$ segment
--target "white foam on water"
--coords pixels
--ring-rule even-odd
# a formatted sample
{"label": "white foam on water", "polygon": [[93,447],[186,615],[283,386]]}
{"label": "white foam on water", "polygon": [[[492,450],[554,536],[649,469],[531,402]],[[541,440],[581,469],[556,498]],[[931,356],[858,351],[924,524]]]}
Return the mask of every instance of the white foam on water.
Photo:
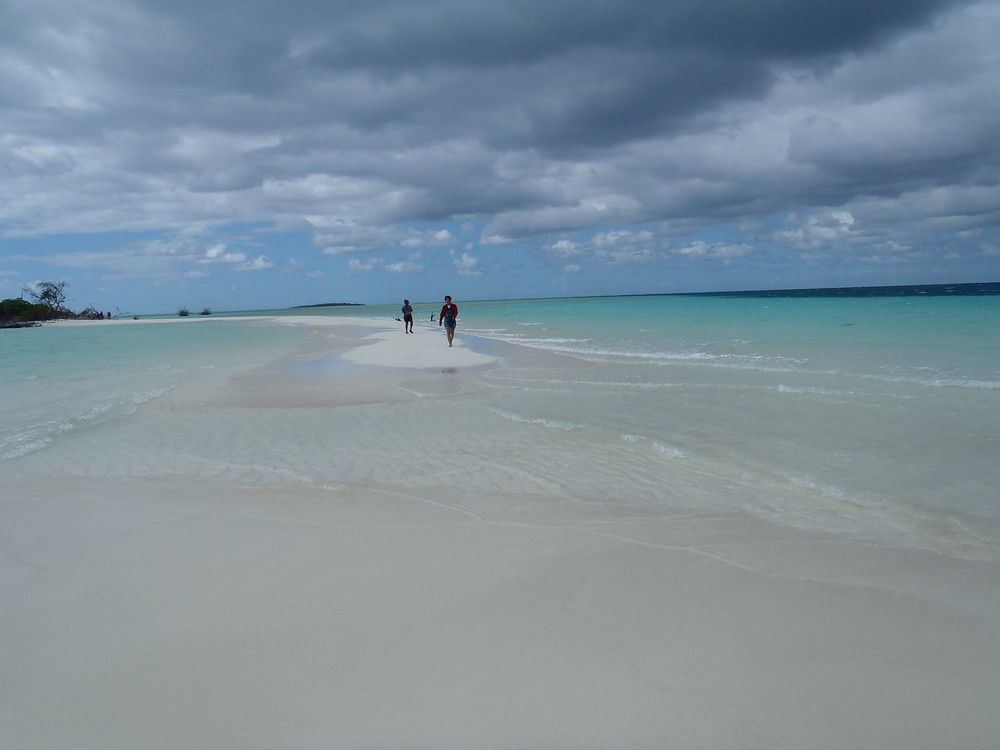
{"label": "white foam on water", "polygon": [[825,395],[832,396],[847,396],[854,395],[852,391],[837,390],[811,386],[795,386],[780,384],[774,387],[767,387],[768,390],[774,390],[780,393],[795,394]]}
{"label": "white foam on water", "polygon": [[970,555],[974,558],[984,553],[989,557],[997,553],[1000,540],[972,527],[957,516],[955,511],[930,510],[889,498],[881,498],[847,490],[835,485],[819,481],[807,475],[792,475],[785,478],[793,485],[809,491],[832,504],[823,509],[800,509],[809,521],[818,522],[817,510],[823,510],[870,531],[890,535],[898,542],[947,551],[965,557]]}
{"label": "white foam on water", "polygon": [[17,431],[0,438],[0,459],[16,459],[47,447],[58,437],[121,416],[127,416],[135,413],[137,407],[161,397],[172,390],[174,386],[167,386],[107,400],[86,408],[73,417],[45,420],[22,427]]}
{"label": "white foam on water", "polygon": [[692,363],[725,368],[790,373],[809,372],[797,368],[758,363],[786,363],[792,365],[805,365],[809,360],[781,355],[770,355],[750,353],[714,353],[698,350],[669,350],[659,351],[578,346],[589,342],[589,338],[554,337],[538,338],[525,337],[502,329],[467,329],[472,333],[509,342],[514,344],[578,357],[590,362],[603,363],[617,361],[627,363],[639,361],[659,364]]}
{"label": "white foam on water", "polygon": [[686,454],[678,448],[655,441],[650,442],[654,450],[655,450],[662,455],[672,458],[682,458],[686,457]]}
{"label": "white foam on water", "polygon": [[550,345],[582,343],[589,342],[590,338],[558,337],[526,337],[500,329],[466,329],[468,332],[488,338],[498,339],[511,343],[537,348],[558,351]]}
{"label": "white foam on water", "polygon": [[794,475],[789,477],[789,481],[795,485],[851,505],[862,508],[871,508],[878,506],[871,500],[849,492],[839,487],[819,482],[806,475]]}
{"label": "white foam on water", "polygon": [[553,342],[537,339],[518,339],[511,342],[534,348],[542,348],[555,352],[579,355],[585,358],[598,357],[618,358],[623,360],[682,361],[695,361],[716,359],[717,355],[699,351],[654,351],[606,349],[594,347],[564,346],[562,342]]}
{"label": "white foam on water", "polygon": [[538,418],[527,417],[497,408],[493,408],[490,412],[502,418],[513,422],[525,424],[537,425],[551,429],[566,431],[584,428],[582,425],[566,422],[559,420],[553,420]]}
{"label": "white foam on water", "polygon": [[[903,384],[937,388],[961,388],[975,390],[1000,390],[1000,381],[950,377],[928,378],[905,376],[896,376],[835,370],[822,370],[757,364],[753,362],[735,363],[731,362],[709,361],[706,356],[703,361],[696,361],[701,358],[691,358],[690,365],[745,371],[753,371],[765,373],[865,379],[890,384]],[[651,364],[666,366],[677,365],[676,361],[652,361]],[[613,359],[600,359],[591,361],[604,362],[613,362]]]}
{"label": "white foam on water", "polygon": [[553,385],[584,385],[614,388],[631,388],[643,390],[652,390],[682,387],[690,384],[684,384],[672,382],[644,382],[574,379],[548,378],[512,378],[499,376],[491,374],[489,379],[521,382],[526,383],[541,383]]}
{"label": "white foam on water", "polygon": [[898,377],[870,375],[872,376],[861,376],[892,383],[904,383],[939,388],[953,387],[977,390],[1000,390],[1000,381],[948,377],[936,378],[915,378],[902,376]]}
{"label": "white foam on water", "polygon": [[[859,378],[888,383],[896,383],[936,388],[963,388],[977,390],[1000,390],[1000,381],[985,379],[950,377],[927,377],[899,376],[804,367],[810,359],[773,354],[743,353],[712,353],[700,350],[656,351],[577,346],[591,340],[565,337],[533,338],[520,336],[502,329],[477,329],[475,333],[531,348],[537,348],[579,357],[595,363],[642,362],[664,366],[684,364],[742,371],[809,376]],[[814,393],[824,395],[842,395],[850,392],[794,390],[795,386],[787,386],[783,393]],[[923,367],[914,369],[930,370],[934,368]]]}
{"label": "white foam on water", "polygon": [[630,443],[648,443],[652,449],[661,455],[670,458],[685,458],[686,454],[678,448],[638,435],[628,433],[620,434],[620,438],[623,442]]}

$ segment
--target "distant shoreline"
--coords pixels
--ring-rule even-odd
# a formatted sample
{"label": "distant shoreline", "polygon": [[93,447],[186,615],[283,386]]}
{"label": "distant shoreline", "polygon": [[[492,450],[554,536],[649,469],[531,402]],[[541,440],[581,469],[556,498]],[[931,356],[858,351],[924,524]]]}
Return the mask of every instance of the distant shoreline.
{"label": "distant shoreline", "polygon": [[[655,292],[614,294],[574,295],[558,297],[488,298],[468,298],[465,302],[513,302],[551,300],[593,299],[609,299],[639,297],[704,297],[771,298],[809,298],[850,297],[863,298],[925,296],[1000,296],[1000,282],[985,282],[835,287],[685,292]],[[286,309],[299,309],[340,306],[363,306],[369,303],[326,303],[322,304],[294,306]],[[436,301],[418,301],[414,304],[436,304]],[[371,303],[377,306],[393,303]]]}
{"label": "distant shoreline", "polygon": [[[972,296],[1000,296],[1000,281],[945,284],[928,284],[840,287],[798,288],[786,289],[685,292],[656,292],[598,295],[576,295],[560,297],[488,298],[467,298],[466,302],[524,302],[548,300],[612,299],[638,297],[717,297],[744,298],[850,298]],[[389,305],[393,303],[363,303],[329,302],[280,308],[287,310],[299,310],[332,307],[355,307]],[[218,311],[213,317],[260,312],[259,308],[246,310]],[[143,314],[142,319],[148,319],[150,315],[167,317],[167,313]],[[422,305],[436,304],[436,301],[418,301],[414,304]]]}
{"label": "distant shoreline", "polygon": [[1000,295],[1000,282],[980,283],[875,286],[819,288],[761,290],[703,292],[678,294],[677,296],[718,296],[741,297],[895,297],[918,296],[975,296]]}
{"label": "distant shoreline", "polygon": [[970,282],[972,283],[894,285],[874,286],[806,288],[686,292],[656,292],[613,294],[576,295],[561,297],[542,297],[479,299],[468,299],[467,302],[490,302],[533,301],[563,299],[609,299],[639,297],[739,297],[747,298],[780,297],[796,298],[853,297],[873,298],[882,297],[935,296],[1000,296],[1000,282]]}
{"label": "distant shoreline", "polygon": [[360,306],[364,306],[364,303],[329,302],[327,303],[323,303],[293,306],[286,309],[302,309],[326,307],[339,307]]}
{"label": "distant shoreline", "polygon": [[[842,287],[831,287],[689,292],[649,292],[614,294],[605,294],[511,298],[467,298],[465,302],[524,302],[554,300],[610,299],[642,297],[723,297],[746,298],[852,298],[947,296],[1000,296],[1000,281],[994,282],[982,282]],[[414,304],[436,304],[436,301],[418,301]],[[374,303],[387,305],[393,303]]]}

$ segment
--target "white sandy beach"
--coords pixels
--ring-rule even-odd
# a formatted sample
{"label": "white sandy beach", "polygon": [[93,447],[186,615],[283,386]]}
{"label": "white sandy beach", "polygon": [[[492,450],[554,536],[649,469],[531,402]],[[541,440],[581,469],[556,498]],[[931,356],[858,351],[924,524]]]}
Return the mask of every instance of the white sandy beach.
{"label": "white sandy beach", "polygon": [[[473,376],[498,361],[460,333],[450,350],[435,327],[407,336],[384,321],[300,316],[279,321],[316,330],[314,352],[333,350],[322,388],[376,389],[390,380],[409,401],[376,405],[365,399],[250,406],[259,376],[208,370],[92,439],[26,454],[3,480],[0,558],[0,672],[3,684],[1,745],[13,748],[570,748],[990,748],[1000,739],[1000,569],[995,561],[956,558],[873,539],[784,526],[746,513],[735,502],[750,486],[716,483],[710,490],[734,504],[709,507],[700,500],[705,478],[692,463],[659,457],[670,479],[647,495],[616,496],[613,479],[590,495],[586,487],[627,467],[628,454],[581,458],[580,431],[507,420],[511,434],[462,432],[490,409],[446,395],[487,388]],[[578,472],[582,490],[549,479],[524,442],[536,436],[552,449],[546,460]],[[114,321],[73,325],[150,325],[162,322]],[[199,418],[211,419],[212,431],[195,432]],[[259,375],[275,387],[271,363]]]}
{"label": "white sandy beach", "polygon": [[345,354],[343,359],[358,364],[402,368],[474,367],[496,361],[494,357],[467,349],[460,337],[456,339],[452,347],[441,346],[444,335],[440,330],[416,327],[413,334],[399,335],[398,329],[371,334],[365,338],[365,344]]}

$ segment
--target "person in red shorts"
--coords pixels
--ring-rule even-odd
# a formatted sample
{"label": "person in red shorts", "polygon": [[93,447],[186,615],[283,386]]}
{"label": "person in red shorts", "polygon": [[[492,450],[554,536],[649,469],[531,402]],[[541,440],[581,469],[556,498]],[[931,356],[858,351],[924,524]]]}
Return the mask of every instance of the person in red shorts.
{"label": "person in red shorts", "polygon": [[453,303],[450,295],[446,295],[444,299],[445,303],[442,308],[439,317],[439,327],[444,324],[450,348],[453,344],[453,340],[458,316],[458,307]]}

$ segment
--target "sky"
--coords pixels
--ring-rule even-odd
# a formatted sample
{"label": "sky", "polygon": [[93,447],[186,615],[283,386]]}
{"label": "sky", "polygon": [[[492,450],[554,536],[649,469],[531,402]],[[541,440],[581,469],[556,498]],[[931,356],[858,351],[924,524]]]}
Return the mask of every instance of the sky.
{"label": "sky", "polygon": [[0,299],[38,280],[66,280],[70,305],[149,314],[178,308],[255,309],[324,302],[471,299],[1000,280],[1000,1],[744,0],[517,0],[438,2],[211,0],[0,0]]}

